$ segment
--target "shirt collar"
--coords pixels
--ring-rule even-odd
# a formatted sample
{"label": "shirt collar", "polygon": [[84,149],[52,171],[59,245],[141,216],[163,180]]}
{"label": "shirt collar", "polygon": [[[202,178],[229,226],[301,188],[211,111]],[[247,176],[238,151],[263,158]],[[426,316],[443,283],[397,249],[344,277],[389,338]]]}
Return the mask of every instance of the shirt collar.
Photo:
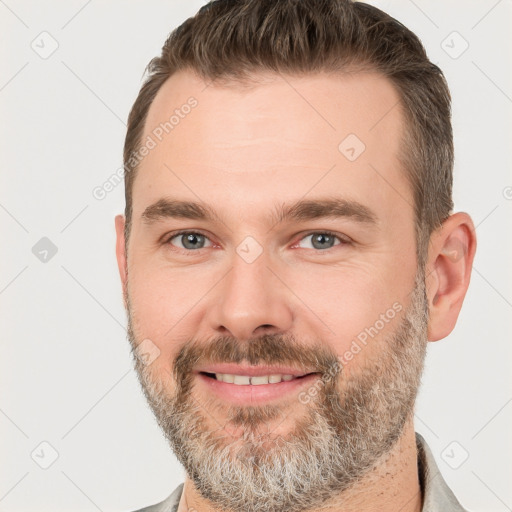
{"label": "shirt collar", "polygon": [[422,490],[423,500],[422,512],[468,512],[461,505],[445,481],[437,465],[433,455],[428,445],[425,440],[420,434],[416,433],[416,440],[418,459],[418,471],[421,490]]}

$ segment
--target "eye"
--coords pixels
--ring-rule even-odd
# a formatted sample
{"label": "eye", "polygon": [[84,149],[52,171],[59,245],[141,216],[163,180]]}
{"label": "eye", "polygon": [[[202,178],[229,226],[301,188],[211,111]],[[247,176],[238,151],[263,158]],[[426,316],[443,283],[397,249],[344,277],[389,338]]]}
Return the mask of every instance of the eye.
{"label": "eye", "polygon": [[[206,247],[210,247],[211,243],[207,237],[201,233],[188,231],[180,231],[182,232],[175,233],[170,236],[165,243],[168,244],[175,245],[177,248],[187,250],[187,251],[201,249]],[[176,239],[176,243],[171,242]],[[210,245],[205,245],[208,241]]]}
{"label": "eye", "polygon": [[[185,252],[191,252],[212,246],[211,242],[207,236],[201,233],[192,231],[181,231],[172,234],[164,241],[164,245],[169,244]],[[295,245],[304,248],[311,248],[322,251],[328,250],[337,245],[345,244],[350,244],[350,240],[345,239],[340,236],[328,231],[311,232],[304,237]],[[304,246],[304,241],[311,239],[309,246]]]}
{"label": "eye", "polygon": [[304,240],[311,239],[311,245],[313,249],[324,250],[329,249],[336,245],[344,244],[348,244],[349,241],[343,239],[339,236],[331,232],[326,231],[322,232],[316,232],[307,234],[297,245],[303,248],[312,248],[310,247],[304,247],[302,244]]}

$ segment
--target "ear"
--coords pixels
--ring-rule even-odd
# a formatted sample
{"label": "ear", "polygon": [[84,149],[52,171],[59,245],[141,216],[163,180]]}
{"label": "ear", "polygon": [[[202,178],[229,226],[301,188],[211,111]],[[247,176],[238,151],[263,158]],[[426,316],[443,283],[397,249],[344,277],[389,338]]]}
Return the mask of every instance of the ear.
{"label": "ear", "polygon": [[431,236],[426,271],[426,285],[429,308],[428,341],[436,341],[446,337],[451,333],[456,323],[466,293],[469,285],[473,261],[476,249],[476,238],[474,225],[469,215],[463,212],[459,212],[450,216]]}
{"label": "ear", "polygon": [[127,266],[125,236],[125,219],[123,215],[117,215],[115,218],[116,240],[116,255],[118,267],[123,289],[123,297],[125,297],[127,290]]}

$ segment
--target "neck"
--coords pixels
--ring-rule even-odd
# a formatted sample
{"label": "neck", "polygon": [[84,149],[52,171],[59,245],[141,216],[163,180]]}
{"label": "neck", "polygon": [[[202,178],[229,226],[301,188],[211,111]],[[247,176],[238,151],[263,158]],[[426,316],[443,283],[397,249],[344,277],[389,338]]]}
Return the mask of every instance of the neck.
{"label": "neck", "polygon": [[[418,474],[417,453],[414,426],[411,418],[407,424],[401,437],[391,451],[378,462],[377,466],[365,475],[356,485],[325,503],[320,508],[303,512],[380,512],[422,512],[422,497]],[[208,501],[203,499],[196,490],[192,481],[187,475],[177,512],[220,512]]]}

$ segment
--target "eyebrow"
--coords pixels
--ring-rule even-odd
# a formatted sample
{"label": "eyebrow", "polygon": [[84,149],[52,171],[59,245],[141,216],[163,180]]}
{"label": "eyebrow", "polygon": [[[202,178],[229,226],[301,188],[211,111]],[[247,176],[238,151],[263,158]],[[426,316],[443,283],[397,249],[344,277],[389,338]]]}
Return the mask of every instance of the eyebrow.
{"label": "eyebrow", "polygon": [[[323,198],[307,200],[299,200],[293,203],[276,205],[270,216],[270,221],[272,225],[278,224],[287,221],[304,221],[322,218],[348,218],[362,224],[375,225],[379,222],[376,214],[366,206],[356,201],[334,197]],[[168,218],[182,218],[186,219],[223,222],[217,213],[207,204],[190,201],[177,200],[169,198],[162,198],[146,208],[141,216],[144,223],[149,225]]]}

